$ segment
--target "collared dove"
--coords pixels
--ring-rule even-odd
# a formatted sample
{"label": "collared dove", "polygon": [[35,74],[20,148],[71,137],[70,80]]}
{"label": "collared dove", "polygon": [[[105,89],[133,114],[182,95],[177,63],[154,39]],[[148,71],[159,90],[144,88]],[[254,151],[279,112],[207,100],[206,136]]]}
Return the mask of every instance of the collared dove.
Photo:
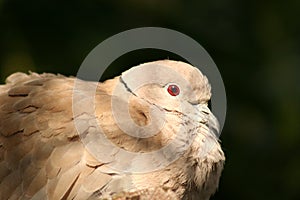
{"label": "collared dove", "polygon": [[116,200],[129,199],[195,199],[206,200],[216,191],[225,159],[218,137],[218,122],[208,107],[208,102],[211,97],[210,85],[206,77],[196,68],[186,63],[168,60],[162,60],[143,64],[132,68],[119,76],[101,83],[85,81],[72,77],[51,74],[15,73],[8,77],[5,84],[0,86],[0,199],[112,199]]}

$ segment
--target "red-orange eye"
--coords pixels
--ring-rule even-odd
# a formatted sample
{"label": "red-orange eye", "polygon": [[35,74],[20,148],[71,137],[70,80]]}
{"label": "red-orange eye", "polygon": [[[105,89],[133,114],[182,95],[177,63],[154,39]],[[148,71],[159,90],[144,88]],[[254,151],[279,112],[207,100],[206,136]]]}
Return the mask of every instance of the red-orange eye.
{"label": "red-orange eye", "polygon": [[170,85],[169,85],[167,90],[170,95],[175,96],[179,95],[180,91],[179,87],[176,85],[172,84]]}

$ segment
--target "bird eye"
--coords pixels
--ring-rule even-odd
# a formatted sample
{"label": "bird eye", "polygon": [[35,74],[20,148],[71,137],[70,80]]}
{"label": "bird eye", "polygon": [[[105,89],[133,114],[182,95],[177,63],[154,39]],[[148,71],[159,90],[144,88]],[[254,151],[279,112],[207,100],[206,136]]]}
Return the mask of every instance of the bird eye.
{"label": "bird eye", "polygon": [[168,86],[167,90],[170,95],[175,96],[179,95],[180,91],[179,87],[177,85],[173,84],[172,84]]}

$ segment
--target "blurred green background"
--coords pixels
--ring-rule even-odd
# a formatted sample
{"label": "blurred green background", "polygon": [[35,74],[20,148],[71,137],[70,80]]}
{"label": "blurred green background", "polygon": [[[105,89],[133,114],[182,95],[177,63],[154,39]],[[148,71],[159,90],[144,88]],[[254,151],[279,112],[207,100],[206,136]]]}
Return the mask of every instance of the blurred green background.
{"label": "blurred green background", "polygon": [[[236,0],[222,1],[213,1],[145,0],[102,1],[98,0],[87,1],[79,0],[68,1],[48,0],[0,0],[0,79],[2,84],[9,74],[18,71],[52,72],[67,75],[75,75],[83,59],[95,46],[108,37],[128,29],[146,26],[154,26],[170,28],[188,35],[198,41],[209,53],[216,63],[222,75],[226,87],[228,102],[227,120],[221,137],[222,143],[227,159],[219,190],[212,199],[275,200],[295,200],[300,198],[300,121],[300,24],[299,19],[300,1],[240,1]],[[169,58],[178,59],[176,56],[167,52],[151,50],[141,50],[124,55],[114,63],[114,67],[107,77],[118,74],[126,68],[146,61]]]}

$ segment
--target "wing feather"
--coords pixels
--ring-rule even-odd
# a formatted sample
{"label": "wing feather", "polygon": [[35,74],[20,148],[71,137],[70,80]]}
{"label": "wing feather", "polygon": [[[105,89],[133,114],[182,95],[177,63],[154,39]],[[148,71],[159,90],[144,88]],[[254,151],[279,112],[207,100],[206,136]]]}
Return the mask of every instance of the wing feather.
{"label": "wing feather", "polygon": [[[28,75],[23,73],[16,73],[7,78],[6,85],[0,86],[0,199],[17,199],[22,196],[22,199],[43,199],[47,197],[51,199],[71,198],[83,196],[87,197],[100,188],[107,184],[112,176],[99,171],[97,167],[103,164],[89,155],[80,141],[73,123],[74,117],[72,113],[72,98],[74,82],[75,78],[70,78],[48,74],[40,74],[32,73]],[[81,104],[89,103],[86,96],[82,95]],[[87,118],[84,126],[88,129],[90,125]],[[83,108],[80,112],[85,113],[87,109]],[[105,96],[105,91],[101,93]],[[85,82],[88,88],[88,82]]]}

